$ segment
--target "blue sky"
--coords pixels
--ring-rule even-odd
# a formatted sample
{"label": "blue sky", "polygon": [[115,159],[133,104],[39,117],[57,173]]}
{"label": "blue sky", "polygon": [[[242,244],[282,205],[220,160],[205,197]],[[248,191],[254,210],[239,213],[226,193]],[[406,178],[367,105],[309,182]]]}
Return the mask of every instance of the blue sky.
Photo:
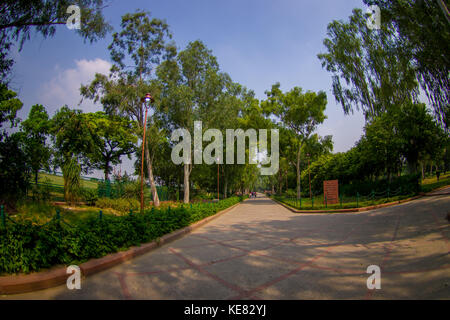
{"label": "blue sky", "polygon": [[[190,41],[202,40],[218,59],[221,69],[231,75],[233,80],[255,91],[257,98],[263,99],[266,91],[276,82],[280,82],[283,90],[288,90],[295,86],[314,91],[324,90],[328,96],[327,119],[319,128],[318,133],[322,135],[332,134],[336,152],[347,151],[361,137],[364,119],[361,113],[345,117],[341,107],[337,105],[331,91],[331,76],[322,67],[316,55],[325,50],[322,44],[328,23],[334,20],[346,20],[354,7],[365,8],[361,0],[225,0],[146,0],[113,0],[104,11],[105,18],[113,25],[115,30],[119,30],[121,14],[141,9],[150,11],[152,16],[166,20],[179,49],[183,49]],[[101,110],[101,106],[86,102],[78,106],[80,98],[78,90],[81,83],[87,84],[96,72],[107,73],[110,63],[107,47],[111,41],[111,35],[93,44],[86,43],[71,30],[61,25],[53,38],[44,39],[39,35],[33,35],[21,52],[12,52],[16,61],[11,87],[18,92],[24,106],[18,115],[25,120],[32,104],[41,103],[48,109],[51,116],[63,104],[89,111]]]}

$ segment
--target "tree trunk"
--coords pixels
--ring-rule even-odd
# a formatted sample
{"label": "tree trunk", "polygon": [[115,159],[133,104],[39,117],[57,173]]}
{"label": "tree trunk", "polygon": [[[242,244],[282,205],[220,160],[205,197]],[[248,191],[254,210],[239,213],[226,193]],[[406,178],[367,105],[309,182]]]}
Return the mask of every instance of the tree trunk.
{"label": "tree trunk", "polygon": [[300,168],[300,154],[301,146],[300,144],[297,154],[297,163],[296,167],[297,175],[297,198],[300,199],[301,197],[301,180],[300,173],[301,175]]}
{"label": "tree trunk", "polygon": [[288,190],[288,176],[287,172],[285,172],[286,182],[286,193]]}
{"label": "tree trunk", "polygon": [[422,180],[426,179],[425,178],[425,174],[423,161],[421,161],[421,166]]}
{"label": "tree trunk", "polygon": [[108,160],[105,164],[104,173],[105,177],[105,181],[109,179],[109,163]]}
{"label": "tree trunk", "polygon": [[186,204],[188,204],[190,199],[189,198],[190,185],[189,182],[190,171],[189,164],[184,164],[184,198],[183,202]]}
{"label": "tree trunk", "polygon": [[417,172],[416,162],[412,161],[408,161],[408,165],[407,163],[408,168],[408,172],[411,174],[413,174]]}
{"label": "tree trunk", "polygon": [[151,161],[148,145],[148,141],[146,141],[145,155],[146,159],[148,174],[149,181],[150,183],[152,196],[153,200],[153,204],[155,207],[159,207],[160,203],[157,191],[156,186],[153,175],[152,160]]}
{"label": "tree trunk", "polygon": [[226,173],[224,176],[224,199],[228,198],[227,197],[228,180]]}

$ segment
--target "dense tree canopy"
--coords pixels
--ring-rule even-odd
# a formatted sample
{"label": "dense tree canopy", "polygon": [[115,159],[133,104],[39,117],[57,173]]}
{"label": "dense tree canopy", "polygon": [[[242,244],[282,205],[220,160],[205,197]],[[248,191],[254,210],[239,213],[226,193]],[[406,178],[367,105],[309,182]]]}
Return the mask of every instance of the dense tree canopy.
{"label": "dense tree canopy", "polygon": [[417,99],[418,93],[417,83],[415,70],[411,60],[412,56],[411,52],[398,49],[395,27],[390,23],[383,23],[380,30],[370,30],[366,24],[366,17],[360,9],[354,9],[349,22],[333,21],[328,26],[327,37],[323,42],[328,51],[318,55],[323,67],[332,74],[332,90],[336,99],[342,106],[346,114],[353,112],[354,108],[363,110],[367,120],[381,114],[387,110],[406,101]]}
{"label": "dense tree canopy", "polygon": [[395,44],[396,49],[403,55],[409,56],[415,66],[418,80],[430,99],[438,119],[448,127],[450,123],[449,103],[450,99],[450,81],[448,74],[450,67],[450,59],[448,53],[450,49],[450,19],[448,14],[450,5],[449,0],[398,0],[394,1],[376,0],[363,0],[366,5],[377,5],[381,8],[382,23],[392,25],[398,38]]}
{"label": "dense tree canopy", "polygon": [[[0,88],[0,178],[2,203],[25,194],[30,184],[37,184],[39,170],[62,169],[66,201],[77,201],[81,194],[81,173],[89,174],[95,169],[102,170],[105,180],[110,179],[115,166],[120,165],[126,155],[135,159],[135,176],[141,176],[141,164],[149,182],[154,206],[159,206],[158,188],[166,186],[172,198],[188,203],[193,200],[216,197],[225,198],[231,194],[253,191],[258,188],[299,197],[309,194],[309,181],[313,195],[322,191],[323,181],[338,179],[341,186],[370,185],[382,180],[388,185],[399,176],[418,175],[420,167],[424,178],[426,169],[437,170],[450,168],[450,137],[440,124],[448,122],[448,24],[438,1],[363,1],[367,4],[378,4],[382,10],[381,30],[369,30],[362,10],[354,9],[348,21],[333,21],[329,24],[324,52],[318,55],[323,67],[332,75],[332,94],[347,114],[361,109],[366,118],[364,131],[354,147],[345,152],[333,153],[333,136],[319,136],[316,131],[326,118],[327,94],[323,91],[312,92],[295,85],[283,91],[276,78],[263,101],[258,100],[253,91],[236,82],[222,69],[212,50],[201,40],[192,41],[181,49],[172,42],[168,24],[144,11],[123,14],[119,31],[114,32],[108,49],[112,63],[110,74],[96,74],[92,82],[80,85],[81,96],[101,105],[103,112],[85,113],[70,106],[62,106],[51,119],[43,105],[33,105],[24,122],[16,116],[22,105],[15,92],[9,89],[4,76],[9,73],[12,61],[8,60],[8,53],[14,43],[24,44],[33,28],[45,37],[54,35],[57,25],[66,22],[68,1],[6,1],[0,4],[0,27],[0,65],[2,76]],[[82,28],[79,32],[86,40],[94,41],[110,30],[102,15],[104,0],[84,1],[74,1],[82,8]],[[177,141],[172,141],[172,132],[184,128],[194,142],[195,133],[200,134],[201,158],[195,155],[195,142],[187,148],[188,161],[173,163],[171,157]],[[267,146],[262,143],[259,129],[279,130],[279,168],[272,177],[260,175],[271,152],[273,135],[269,134]],[[227,129],[258,133],[257,149],[250,145],[250,136],[244,137],[245,163],[237,163],[238,137],[232,137],[233,145],[227,150]],[[433,104],[428,106],[420,101],[420,87],[426,92]],[[225,162],[227,151],[233,151],[233,163]],[[11,134],[4,129],[19,125],[19,132]],[[146,105],[142,99],[149,92],[153,99]],[[218,142],[225,148],[219,151]]]}

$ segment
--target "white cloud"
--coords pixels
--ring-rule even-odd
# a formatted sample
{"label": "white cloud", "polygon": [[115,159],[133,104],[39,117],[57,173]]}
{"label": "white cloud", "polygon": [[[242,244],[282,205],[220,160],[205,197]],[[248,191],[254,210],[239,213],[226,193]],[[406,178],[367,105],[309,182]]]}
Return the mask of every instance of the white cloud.
{"label": "white cloud", "polygon": [[86,100],[80,105],[79,105],[81,98],[79,91],[81,84],[86,85],[93,80],[96,73],[108,74],[110,69],[111,65],[108,61],[99,58],[92,60],[88,60],[84,59],[75,61],[76,68],[61,69],[58,65],[55,68],[55,76],[49,81],[42,84],[40,91],[40,95],[39,99],[48,109],[50,116],[52,116],[55,111],[66,104],[71,108],[81,109],[85,112],[92,112],[99,111],[102,109],[100,105],[95,105],[90,101]]}

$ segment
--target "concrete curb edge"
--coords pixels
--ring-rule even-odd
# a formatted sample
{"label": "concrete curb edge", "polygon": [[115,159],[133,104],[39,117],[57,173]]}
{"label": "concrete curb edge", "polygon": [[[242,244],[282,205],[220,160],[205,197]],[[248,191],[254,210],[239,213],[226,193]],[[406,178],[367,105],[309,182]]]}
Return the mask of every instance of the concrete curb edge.
{"label": "concrete curb edge", "polygon": [[370,206],[358,208],[341,209],[331,210],[299,210],[294,208],[275,199],[270,199],[286,208],[291,211],[295,213],[310,214],[326,214],[347,213],[364,212],[381,208],[393,206],[418,199],[423,197],[423,195],[420,195],[397,201],[381,204]]}

